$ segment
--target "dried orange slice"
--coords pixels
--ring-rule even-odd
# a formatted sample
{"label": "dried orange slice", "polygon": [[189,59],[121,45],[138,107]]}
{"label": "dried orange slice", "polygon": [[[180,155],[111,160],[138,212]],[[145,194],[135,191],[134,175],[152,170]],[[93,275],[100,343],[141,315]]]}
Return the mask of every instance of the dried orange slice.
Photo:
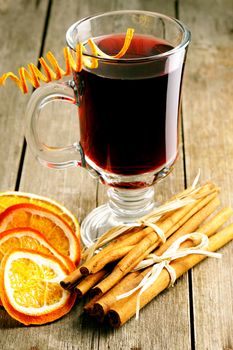
{"label": "dried orange slice", "polygon": [[61,254],[57,251],[39,231],[29,228],[14,228],[16,229],[11,229],[0,233],[0,262],[6,254],[9,254],[11,250],[16,249],[29,249],[46,254],[55,256],[57,258],[70,270],[75,270],[75,265],[68,257]]}
{"label": "dried orange slice", "polygon": [[49,210],[33,204],[29,203],[23,203],[11,206],[4,211],[0,215],[0,232],[13,228],[28,227],[35,229],[42,233],[53,247],[60,253],[64,255],[69,257],[75,264],[78,264],[80,260],[80,241],[70,227],[60,216]]}
{"label": "dried orange slice", "polygon": [[10,206],[21,203],[29,203],[37,205],[50,210],[61,217],[72,229],[75,233],[77,237],[80,237],[80,227],[78,222],[74,215],[66,208],[59,203],[46,197],[33,194],[15,191],[9,191],[5,192],[0,192],[0,213],[2,212]]}
{"label": "dried orange slice", "polygon": [[74,304],[76,297],[75,293],[70,293],[66,291],[61,287],[59,282],[70,272],[65,265],[62,264],[60,260],[53,256],[25,249],[13,250],[3,258],[0,274],[0,287],[2,291],[1,297],[3,305],[8,313],[17,320],[26,325],[33,324],[43,324],[54,321],[69,312]]}

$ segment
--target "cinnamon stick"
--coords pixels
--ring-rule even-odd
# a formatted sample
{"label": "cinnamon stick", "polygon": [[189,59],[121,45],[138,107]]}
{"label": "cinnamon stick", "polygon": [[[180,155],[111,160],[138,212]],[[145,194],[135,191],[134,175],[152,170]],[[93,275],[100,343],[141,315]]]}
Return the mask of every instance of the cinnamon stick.
{"label": "cinnamon stick", "polygon": [[[82,253],[82,257],[83,261],[87,261],[91,259],[94,255],[95,251],[96,250],[103,247],[103,246],[107,247],[111,249],[116,247],[120,241],[125,239],[127,236],[127,238],[132,235],[132,234],[137,232],[140,231],[140,226],[136,227],[127,227],[123,225],[121,226],[114,227],[109,230],[103,235],[99,238],[98,243],[97,245],[97,243],[90,247],[86,249],[83,249]],[[116,231],[119,233],[119,237],[118,235],[113,239],[109,241],[110,237],[113,236]],[[131,243],[127,245],[132,245],[132,243]],[[135,244],[134,241],[133,244]]]}
{"label": "cinnamon stick", "polygon": [[116,302],[116,296],[120,295],[136,287],[141,281],[143,277],[139,271],[135,271],[137,272],[132,272],[127,275],[118,283],[111,289],[108,292],[101,296],[101,295],[97,296],[97,297],[94,302],[91,303],[91,305],[88,305],[88,310],[89,314],[94,315],[97,319],[98,320],[103,318],[110,309],[112,305]]}
{"label": "cinnamon stick", "polygon": [[[95,286],[91,291],[93,296],[98,295],[100,296],[104,294],[105,293],[103,293],[101,288],[99,288],[99,286],[101,283],[101,282]],[[146,256],[152,251],[150,250],[154,250],[157,246],[157,242],[154,243],[154,244],[150,246],[147,250],[144,251],[144,255]],[[142,260],[141,256],[140,256],[136,259],[138,260],[135,260],[137,264]],[[102,280],[102,281],[106,281],[104,280],[106,279]],[[123,278],[125,276],[124,274]],[[118,283],[120,281],[119,279]],[[107,280],[107,277],[106,278]]]}
{"label": "cinnamon stick", "polygon": [[126,251],[124,249],[127,245],[127,247],[132,246],[136,244],[145,237],[145,233],[142,229],[139,231],[135,231],[125,234],[124,240],[120,239],[106,247],[102,249],[99,253],[95,255],[89,260],[85,262],[74,271],[61,282],[61,286],[65,289],[70,289],[77,285],[79,279],[84,275],[88,275],[99,270],[95,267],[99,265],[100,270],[103,266],[101,263],[103,259],[107,259],[108,262],[113,262],[114,259],[109,258],[115,256],[115,260],[120,259],[120,256],[115,254],[114,251],[118,249],[118,253],[121,249],[123,249],[122,253]]}
{"label": "cinnamon stick", "polygon": [[200,232],[207,235],[209,237],[215,233],[233,214],[233,210],[231,207],[228,207],[221,209],[217,214],[208,221],[200,226],[198,230],[198,232]]}
{"label": "cinnamon stick", "polygon": [[138,283],[136,277],[139,276],[140,272],[136,272],[130,273],[122,279],[119,283],[114,286],[114,294],[111,289],[102,297],[93,303],[93,307],[91,311],[91,314],[95,316],[98,320],[98,321],[103,319],[110,307],[116,300],[116,295],[119,295],[137,286]]}
{"label": "cinnamon stick", "polygon": [[98,301],[100,297],[97,295],[93,297],[84,307],[84,311],[91,316],[93,315],[93,308],[94,304]]}
{"label": "cinnamon stick", "polygon": [[90,264],[87,268],[87,266],[81,266],[80,268],[80,272],[85,275],[88,275],[90,272],[91,271],[91,273],[95,273],[99,271],[105,267],[108,263],[116,261],[122,258],[123,257],[134,248],[134,245],[130,246],[127,246],[116,248],[115,249],[110,251],[101,258],[103,259],[99,259],[93,264],[91,269],[90,268]]}
{"label": "cinnamon stick", "polygon": [[84,276],[81,273],[79,268],[75,270],[62,281],[60,281],[60,283],[61,287],[68,290],[74,288],[78,283],[78,281]]}
{"label": "cinnamon stick", "polygon": [[82,280],[76,287],[75,290],[77,294],[78,298],[80,298],[84,295],[97,283],[108,273],[108,271],[107,269],[103,269],[94,274],[89,275]]}
{"label": "cinnamon stick", "polygon": [[226,222],[233,213],[233,210],[230,208],[224,209],[222,215],[222,211],[215,217],[214,222],[212,219],[209,225],[206,225],[206,229],[202,232],[200,228],[198,228],[202,222],[203,224],[204,220],[206,220],[208,216],[212,214],[219,205],[221,201],[217,198],[214,198],[206,205],[202,208],[195,214],[179,229],[163,244],[155,251],[155,254],[162,255],[171,245],[176,240],[183,235],[193,232],[198,229],[198,232],[201,232],[210,236],[211,235],[210,230],[210,224],[212,230],[214,234],[217,230],[217,229],[221,227],[224,222]]}
{"label": "cinnamon stick", "polygon": [[[129,272],[152,251],[154,250],[157,245],[159,241],[158,235],[149,227],[143,230],[148,233],[128,254],[124,256],[109,275],[103,280],[94,287],[93,292],[97,294],[104,294],[110,289],[118,282]],[[165,221],[156,224],[165,232],[166,239],[167,238],[173,233],[198,210],[216,196],[216,193],[213,193],[205,198],[181,208],[172,213]]]}
{"label": "cinnamon stick", "polygon": [[[125,277],[117,284],[111,289],[101,297],[93,304],[93,308],[98,311],[99,318],[103,318],[103,315],[110,309],[114,302],[116,302],[116,297],[136,287],[141,281],[144,276],[150,271],[151,267],[149,267],[138,274],[131,273]],[[183,235],[193,232],[209,215],[213,213],[219,203],[217,199],[213,199],[210,203],[203,208],[196,214],[193,216],[159,248],[155,252],[156,255],[161,256],[173,243],[175,240],[173,238],[175,234],[176,240]],[[233,210],[230,208],[224,208],[219,212],[207,223],[199,228],[198,231],[205,234],[209,237],[219,229],[233,214]],[[183,243],[181,247],[185,248],[193,245],[193,241],[188,241]],[[128,276],[132,276],[129,280],[125,280]],[[118,285],[120,285],[120,291],[119,293]]]}
{"label": "cinnamon stick", "polygon": [[[124,248],[127,246],[131,246],[143,241],[144,236],[146,240],[141,246],[140,251],[141,249],[140,255],[137,255],[137,260],[133,257],[135,267],[145,256],[140,256],[143,251],[146,252],[148,248],[148,244],[152,244],[156,241],[158,241],[158,237],[152,228],[148,227],[138,231],[137,229],[125,234],[125,239],[120,238],[103,249],[97,254],[83,264],[76,270],[74,271],[61,282],[61,286],[65,289],[70,289],[77,285],[78,281],[83,275],[87,275],[94,272],[97,272],[104,266],[102,262],[106,261],[107,262],[115,261],[126,255],[127,249]],[[164,221],[158,221],[157,225],[163,229],[166,234],[167,231],[166,237],[168,237],[174,232],[197,211],[207,203],[215,196],[217,195],[217,190],[215,186],[207,184],[203,186],[198,192],[200,195],[204,192],[208,191],[213,193],[202,198],[191,204],[181,208],[173,212]],[[118,249],[119,256],[113,252]],[[145,242],[145,248],[142,247]],[[113,286],[117,281],[113,282]],[[146,238],[148,234],[150,237]],[[154,245],[152,249],[155,249]],[[101,285],[99,291],[102,288]],[[130,269],[125,274],[131,269]]]}
{"label": "cinnamon stick", "polygon": [[202,198],[198,201],[197,201],[195,206],[191,208],[190,209],[190,210],[185,216],[181,218],[177,224],[172,227],[171,228],[167,233],[167,237],[170,237],[172,233],[176,231],[191,217],[195,214],[210,202],[215,199],[214,205],[216,205],[216,207],[220,204],[220,200],[217,198],[218,192],[214,192],[207,196],[202,199]]}
{"label": "cinnamon stick", "polygon": [[[120,327],[123,324],[135,314],[136,310],[136,306],[138,291],[132,295],[124,299],[117,301],[111,308],[108,313],[108,317],[110,325],[116,328]],[[156,296],[165,289],[169,286],[170,280],[170,276],[166,269],[163,269],[157,280],[146,290],[144,292],[141,299],[140,308],[144,307],[148,303]],[[229,242],[233,239],[233,223],[222,230],[210,237],[208,246],[207,251],[215,251],[219,249]],[[206,258],[206,256],[202,255],[190,255],[183,258],[181,258],[172,262],[171,265],[176,272],[177,279],[194,266]]]}

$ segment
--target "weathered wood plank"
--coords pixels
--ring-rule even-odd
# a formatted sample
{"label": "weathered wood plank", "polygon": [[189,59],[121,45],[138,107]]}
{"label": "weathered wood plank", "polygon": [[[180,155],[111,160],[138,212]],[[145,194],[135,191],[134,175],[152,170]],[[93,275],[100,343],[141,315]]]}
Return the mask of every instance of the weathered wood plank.
{"label": "weathered wood plank", "polygon": [[[7,71],[12,71],[16,73],[20,66],[25,65],[29,62],[36,62],[39,54],[43,32],[45,18],[48,5],[48,1],[44,0],[39,2],[35,0],[31,1],[20,0],[16,2],[10,0],[0,2],[0,30],[1,34],[0,39],[1,61],[0,68],[0,76]],[[0,190],[14,189],[22,150],[24,134],[24,112],[28,97],[22,94],[12,81],[7,81],[5,87],[0,89],[0,130],[1,134],[0,153],[1,164],[0,177]]]}
{"label": "weathered wood plank", "polygon": [[[57,322],[52,324],[41,327],[33,327],[28,329],[21,327],[19,329],[19,324],[6,316],[4,310],[2,318],[7,327],[3,329],[6,337],[2,338],[4,348],[11,350],[15,348],[15,343],[11,340],[17,337],[18,350],[33,349],[33,348],[42,350],[49,349],[98,349],[98,328],[94,327],[90,321],[86,324],[86,320],[80,317],[83,302],[79,302],[73,309],[71,313]],[[31,192],[46,195],[62,202],[76,214],[79,219],[84,217],[89,211],[95,207],[96,182],[92,179],[81,169],[68,169],[64,171],[59,171],[43,168],[34,158],[27,148],[20,187],[20,191]],[[57,58],[62,62],[63,58],[62,48],[66,45],[65,40],[65,32],[72,23],[94,11],[94,2],[88,6],[75,1],[70,1],[67,7],[67,2],[61,1],[54,1],[52,6],[44,53],[51,49],[56,54]],[[52,144],[63,137],[66,141],[73,137],[72,131],[76,116],[71,111],[71,116],[68,112],[66,117],[61,123],[58,114],[58,124],[56,129],[55,123],[44,125],[44,133],[48,141]],[[45,111],[48,116],[50,111],[56,107],[52,105]],[[48,136],[54,126],[56,132]],[[59,114],[61,106],[54,111]],[[71,122],[69,127],[68,122],[70,116]]]}
{"label": "weathered wood plank", "polygon": [[[168,291],[159,296],[148,305],[141,311],[140,321],[135,321],[134,317],[129,321],[120,329],[115,332],[105,329],[101,329],[99,344],[101,350],[107,347],[112,350],[123,349],[149,349],[153,350],[168,349],[190,349],[189,315],[188,286],[187,276],[184,276],[177,284],[175,288]],[[175,193],[182,190],[184,185],[182,146],[180,145],[180,157],[176,164],[174,172],[161,182],[155,186],[155,196],[157,201],[163,201],[170,196]],[[175,1],[146,1],[132,1],[128,3],[124,1],[118,0],[118,8],[123,9],[138,9],[159,12],[175,17]],[[98,202],[103,204],[106,200],[106,188],[100,184],[99,191]],[[179,337],[176,336],[179,332]]]}
{"label": "weathered wood plank", "polygon": [[[233,10],[231,1],[225,0],[220,2],[212,1],[180,1],[180,17],[190,28],[193,34],[187,67],[183,102],[186,162],[188,183],[200,167],[202,173],[202,179],[211,179],[221,186],[221,198],[224,205],[233,205],[232,175],[233,169],[233,123],[232,78],[233,74],[232,37],[232,24]],[[231,276],[233,272],[232,243],[222,250],[223,255],[222,260],[209,259],[193,270],[194,323],[195,327],[196,349],[204,349],[213,350],[229,348],[233,348],[233,299],[232,295],[233,283]]]}
{"label": "weathered wood plank", "polygon": [[[7,317],[1,316],[5,324],[4,333],[4,347],[11,350],[15,347],[11,340],[17,338],[18,350],[33,349],[70,349],[131,349],[178,349],[182,348],[190,349],[188,294],[187,276],[183,276],[178,282],[175,288],[164,293],[142,310],[140,321],[136,322],[134,318],[120,329],[115,331],[98,326],[84,317],[80,317],[82,302],[75,307],[70,314],[55,323],[41,327],[23,328],[16,322]],[[62,202],[76,214],[80,220],[96,205],[96,182],[89,177],[86,172],[81,169],[68,169],[64,171],[58,171],[42,168],[34,159],[27,149],[21,181],[20,190],[32,192],[49,196]],[[122,8],[128,8],[142,9],[166,13],[174,16],[175,4],[174,0],[166,1],[144,1],[136,0],[126,3],[122,1],[90,1],[81,2],[73,1],[66,2],[57,0],[53,3],[44,53],[51,49],[62,60],[62,48],[65,44],[65,33],[70,24],[83,17],[93,13]],[[183,188],[184,181],[183,174],[182,151],[180,159],[177,163],[174,173],[157,186],[158,200],[166,198]],[[59,128],[55,129],[54,124],[45,126],[45,130],[48,135],[53,128],[56,138],[66,132],[65,138],[71,139],[74,137],[73,128],[76,116],[67,114],[67,118],[62,121],[60,108],[52,107],[57,109],[59,123]],[[98,193],[98,203],[105,201],[105,188],[101,187]],[[72,121],[70,129],[67,121],[69,117]],[[55,141],[55,136],[48,139],[51,143]]]}
{"label": "weathered wood plank", "polygon": [[[18,67],[32,61],[36,63],[40,50],[48,4],[48,0],[43,0],[39,2],[35,0],[29,2],[24,0],[16,1],[10,1],[0,2],[0,44],[1,58],[0,75],[10,70],[16,73]],[[1,166],[0,175],[0,190],[3,191],[15,188],[18,170],[24,137],[24,113],[27,99],[12,82],[7,81],[5,87],[0,89],[0,130],[1,134],[0,151]],[[0,349],[14,349],[17,342],[24,344],[23,335],[18,330],[19,324],[5,314],[7,313],[1,307],[0,312]],[[8,333],[7,329],[13,330]]]}

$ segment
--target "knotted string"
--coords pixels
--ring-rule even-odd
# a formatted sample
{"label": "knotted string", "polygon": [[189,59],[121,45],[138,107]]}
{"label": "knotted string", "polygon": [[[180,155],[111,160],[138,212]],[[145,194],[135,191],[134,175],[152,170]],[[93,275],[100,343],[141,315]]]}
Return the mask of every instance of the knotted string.
{"label": "knotted string", "polygon": [[195,197],[200,189],[200,187],[197,187],[200,175],[200,169],[198,173],[190,187],[181,193],[177,195],[172,199],[164,204],[156,208],[150,213],[142,217],[136,222],[131,224],[130,226],[122,225],[112,228],[95,241],[90,247],[84,249],[82,253],[82,259],[86,261],[90,259],[99,249],[113,240],[130,230],[134,227],[140,227],[140,225],[146,227],[150,227],[156,232],[163,243],[166,241],[164,232],[156,223],[164,214],[180,208],[192,203],[198,198],[201,198],[203,195]]}
{"label": "knotted string", "polygon": [[[205,255],[210,257],[221,258],[221,254],[205,250],[208,246],[209,240],[207,236],[201,233],[196,232],[187,234],[177,239],[160,257],[155,254],[149,254],[146,259],[141,262],[135,267],[134,271],[140,270],[152,265],[154,266],[151,269],[144,277],[137,287],[127,292],[116,297],[117,301],[118,300],[125,298],[131,295],[135,292],[140,289],[137,297],[136,308],[136,319],[140,318],[139,317],[140,303],[140,299],[143,292],[149,288],[157,279],[164,268],[166,268],[170,276],[170,282],[169,286],[174,284],[177,277],[175,269],[170,265],[171,261],[187,256],[191,254]],[[200,243],[192,247],[186,248],[182,248],[180,247],[182,243],[188,240],[196,240],[200,240]]]}
{"label": "knotted string", "polygon": [[148,220],[144,220],[142,219],[137,221],[143,226],[152,228],[164,244],[166,241],[166,239],[164,231],[158,226],[155,223]]}

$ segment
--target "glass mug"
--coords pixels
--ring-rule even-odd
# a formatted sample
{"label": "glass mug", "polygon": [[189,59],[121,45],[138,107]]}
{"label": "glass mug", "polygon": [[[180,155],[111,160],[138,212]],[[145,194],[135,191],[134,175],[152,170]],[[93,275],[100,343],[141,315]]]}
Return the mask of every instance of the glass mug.
{"label": "glass mug", "polygon": [[[37,159],[43,164],[52,168],[62,169],[71,166],[82,166],[108,186],[109,202],[95,209],[86,217],[81,226],[81,237],[84,244],[90,246],[96,238],[113,226],[131,223],[154,208],[154,184],[170,173],[178,154],[179,114],[182,80],[187,49],[190,41],[190,32],[180,21],[158,13],[139,11],[114,11],[85,18],[72,25],[67,31],[66,40],[75,55],[76,43],[83,43],[87,49],[87,39],[92,38],[101,50],[112,56],[118,53],[123,45],[127,28],[134,28],[133,38],[125,55],[121,58],[104,57],[94,56],[92,52],[87,50],[83,55],[90,60],[98,60],[98,67],[90,69],[84,66],[80,73],[73,72],[73,80],[66,83],[51,83],[36,90],[32,95],[27,107],[27,128],[26,135],[27,141]],[[76,140],[71,146],[57,148],[48,146],[40,140],[38,123],[41,109],[47,104],[56,100],[69,102],[77,105],[80,134],[80,140]]]}

